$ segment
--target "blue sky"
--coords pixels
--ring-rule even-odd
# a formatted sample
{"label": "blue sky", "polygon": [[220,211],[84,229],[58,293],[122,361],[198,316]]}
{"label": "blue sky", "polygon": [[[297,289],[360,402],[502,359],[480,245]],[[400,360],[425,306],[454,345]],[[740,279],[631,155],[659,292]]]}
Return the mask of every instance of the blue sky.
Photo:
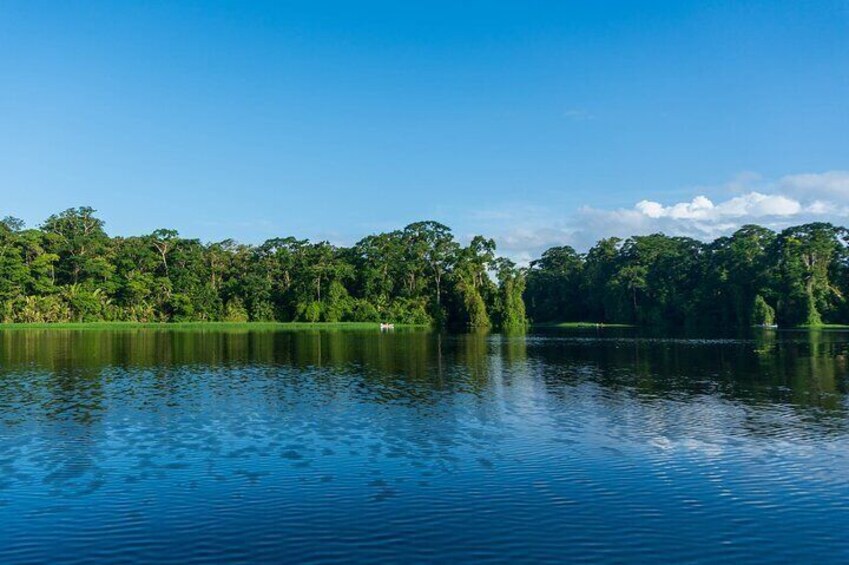
{"label": "blue sky", "polygon": [[584,248],[597,237],[657,230],[709,238],[749,221],[778,226],[814,218],[846,221],[849,196],[849,1],[793,2],[300,2],[51,2],[5,0],[0,7],[0,215],[12,214],[35,226],[51,213],[77,204],[97,207],[112,234],[139,234],[166,226],[208,241],[232,237],[249,243],[287,234],[350,243],[367,234],[433,218],[451,225],[460,238],[479,232],[496,237],[503,252],[522,260],[557,242]]}

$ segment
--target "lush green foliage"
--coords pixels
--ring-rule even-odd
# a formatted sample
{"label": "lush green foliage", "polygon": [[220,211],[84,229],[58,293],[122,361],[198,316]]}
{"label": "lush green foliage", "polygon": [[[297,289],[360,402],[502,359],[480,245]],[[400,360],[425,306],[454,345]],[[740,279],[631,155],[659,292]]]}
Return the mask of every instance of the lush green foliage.
{"label": "lush green foliage", "polygon": [[531,319],[536,322],[585,320],[609,323],[741,326],[752,324],[817,325],[849,322],[849,304],[846,299],[849,288],[849,231],[823,222],[788,228],[778,234],[760,226],[746,225],[729,237],[723,237],[707,244],[688,238],[658,234],[634,237],[624,241],[613,238],[603,240],[583,255],[567,246],[548,249],[529,269],[525,297]]}
{"label": "lush green foliage", "polygon": [[849,231],[822,222],[793,227],[777,233],[758,226],[745,226],[732,235],[705,244],[689,238],[655,235],[603,239],[583,255],[568,246],[551,248],[526,271],[505,258],[497,258],[495,241],[477,235],[464,248],[447,227],[436,222],[418,222],[393,232],[371,235],[348,248],[293,238],[275,238],[255,247],[228,240],[208,245],[166,229],[135,237],[109,237],[91,208],[76,208],[49,217],[39,229],[26,229],[21,221],[8,217],[0,223],[0,322],[46,323],[112,321],[147,322],[390,322],[474,328],[525,328],[528,316],[535,322],[589,321],[602,323],[742,326],[752,324],[811,325],[849,323]]}
{"label": "lush green foliage", "polygon": [[526,326],[522,296],[525,272],[504,259],[496,259],[494,241],[477,236],[464,248],[455,240],[449,228],[436,222],[418,222],[394,232],[368,236],[349,249],[292,238],[274,238],[258,246],[243,245],[230,240],[209,244],[180,237],[175,230],[161,230],[139,237],[109,237],[91,208],[77,208],[49,217],[39,229],[25,229],[21,221],[7,217],[0,225],[0,322],[48,323],[110,321],[153,322],[182,322],[203,321],[390,322],[484,328],[497,324],[512,328]]}

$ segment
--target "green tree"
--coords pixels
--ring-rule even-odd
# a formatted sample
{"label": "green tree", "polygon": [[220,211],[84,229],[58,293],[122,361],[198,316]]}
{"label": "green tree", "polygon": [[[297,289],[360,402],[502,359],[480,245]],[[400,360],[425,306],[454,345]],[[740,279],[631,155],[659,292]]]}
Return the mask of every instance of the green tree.
{"label": "green tree", "polygon": [[110,240],[103,229],[104,223],[94,215],[96,211],[89,207],[81,207],[68,209],[47,219],[41,229],[47,233],[46,247],[49,252],[59,256],[57,267],[57,278],[60,284],[72,284],[89,283],[103,289],[109,287],[111,276],[114,270],[109,254]]}
{"label": "green tree", "polygon": [[613,286],[611,282],[617,268],[617,264],[622,241],[618,238],[609,238],[601,240],[589,250],[585,257],[581,287],[581,295],[585,304],[584,308],[590,320],[608,322],[615,320],[620,309],[616,303],[619,301],[611,290]]}
{"label": "green tree", "polygon": [[[754,319],[762,317],[767,310],[763,306],[773,309],[768,302],[774,300],[775,293],[773,288],[774,268],[770,255],[776,236],[771,230],[756,225],[745,225],[731,236],[717,239],[707,247],[703,263],[701,282],[699,288],[699,306],[701,315],[710,321],[723,326],[728,325],[746,326]],[[759,313],[753,312],[756,307]]]}
{"label": "green tree", "polygon": [[449,310],[452,314],[452,324],[458,327],[463,327],[481,329],[490,327],[492,324],[489,312],[493,309],[496,298],[496,290],[488,272],[494,265],[496,247],[494,240],[475,235],[467,247],[458,250],[455,255],[454,264],[451,269],[450,280],[452,289]]}
{"label": "green tree", "polygon": [[498,326],[504,330],[515,330],[524,329],[528,323],[523,299],[526,283],[526,278],[524,270],[518,268],[511,260],[504,258],[497,258],[495,267],[499,284],[498,317]]}
{"label": "green tree", "polygon": [[841,311],[844,298],[840,289],[830,278],[838,268],[838,262],[843,250],[839,238],[840,230],[828,223],[813,223],[786,229],[781,232],[776,241],[774,254],[779,276],[780,297],[777,312],[780,323],[799,324],[817,326],[825,322],[837,321],[836,315]]}
{"label": "green tree", "polygon": [[443,325],[446,321],[446,314],[442,308],[443,279],[450,270],[459,246],[453,237],[450,228],[440,223],[432,221],[412,223],[404,228],[403,237],[408,254],[409,267],[408,274],[411,278],[411,295],[419,290],[416,286],[417,275],[426,288],[431,287],[433,300],[432,313],[433,319],[438,323]]}
{"label": "green tree", "polygon": [[582,295],[584,276],[584,258],[569,246],[553,247],[545,251],[540,259],[531,262],[527,277],[527,288],[525,294],[525,299],[531,320],[539,322],[582,320],[589,316],[587,304]]}

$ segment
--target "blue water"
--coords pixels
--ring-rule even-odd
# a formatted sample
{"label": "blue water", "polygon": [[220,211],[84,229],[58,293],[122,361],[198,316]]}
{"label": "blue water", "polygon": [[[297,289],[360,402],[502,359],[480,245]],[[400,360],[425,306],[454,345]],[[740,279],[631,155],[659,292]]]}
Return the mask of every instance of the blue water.
{"label": "blue water", "polygon": [[703,339],[645,337],[629,332],[550,333],[519,336],[363,332],[8,330],[0,333],[0,563],[124,561],[182,563],[259,562],[529,562],[846,562],[849,558],[849,408],[847,400],[849,333],[767,333],[741,338]]}

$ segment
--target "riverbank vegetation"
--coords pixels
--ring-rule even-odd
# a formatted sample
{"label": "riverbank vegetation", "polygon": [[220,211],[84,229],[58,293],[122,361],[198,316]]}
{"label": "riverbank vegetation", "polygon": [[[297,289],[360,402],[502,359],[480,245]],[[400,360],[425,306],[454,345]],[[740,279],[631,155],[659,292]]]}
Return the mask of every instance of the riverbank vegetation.
{"label": "riverbank vegetation", "polygon": [[50,216],[39,228],[29,229],[13,217],[0,221],[0,323],[182,322],[393,323],[462,328],[524,329],[530,319],[539,325],[578,321],[607,325],[808,326],[849,324],[849,236],[846,229],[823,223],[806,224],[777,232],[753,224],[708,243],[660,234],[604,239],[583,254],[567,246],[550,248],[526,270],[497,255],[494,240],[476,235],[466,246],[457,241],[449,228],[436,222],[415,222],[400,230],[368,236],[349,248],[288,237],[248,246],[231,240],[211,243],[180,237],[177,231],[162,229],[143,236],[109,237],[93,209],[81,207]]}
{"label": "riverbank vegetation", "polygon": [[375,323],[383,321],[405,324],[487,328],[492,326],[510,328],[526,326],[523,299],[525,273],[509,260],[495,257],[495,241],[477,236],[466,247],[457,242],[448,227],[435,222],[417,222],[397,231],[369,236],[350,247],[338,247],[326,242],[312,242],[291,237],[271,239],[260,245],[244,245],[231,240],[209,243],[180,237],[177,231],[162,229],[144,236],[110,237],[93,209],[81,206],[50,217],[37,229],[26,229],[22,221],[9,217],[0,222],[0,323],[181,322],[230,322]]}
{"label": "riverbank vegetation", "polygon": [[[190,330],[249,330],[253,331],[262,330],[284,331],[289,330],[367,330],[382,331],[378,324],[370,322],[230,322],[215,321],[195,322],[151,322],[95,321],[91,322],[18,323],[0,323],[0,330],[23,329],[101,330],[171,329]],[[393,330],[418,329],[427,329],[428,325],[416,324],[394,324]]]}
{"label": "riverbank vegetation", "polygon": [[529,316],[536,322],[557,322],[567,320],[589,320],[594,322],[650,325],[742,327],[751,325],[823,327],[849,323],[849,251],[849,231],[826,223],[813,223],[789,228],[777,233],[756,225],[744,226],[733,234],[706,244],[687,237],[672,237],[661,234],[633,237],[626,240],[611,238],[601,240],[585,254],[566,246],[550,248],[529,268],[525,298]]}

